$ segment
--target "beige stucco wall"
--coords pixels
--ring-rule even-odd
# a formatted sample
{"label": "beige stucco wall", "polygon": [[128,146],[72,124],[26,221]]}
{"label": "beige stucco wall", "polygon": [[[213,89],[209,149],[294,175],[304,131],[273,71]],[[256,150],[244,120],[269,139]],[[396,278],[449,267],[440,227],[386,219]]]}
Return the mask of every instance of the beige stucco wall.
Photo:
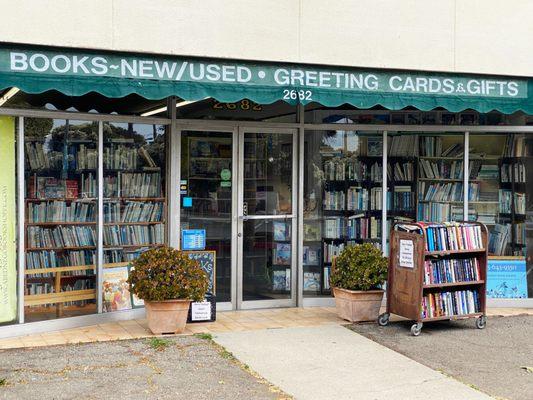
{"label": "beige stucco wall", "polygon": [[369,67],[500,74],[506,75],[533,76],[533,0],[259,0],[0,0],[3,20],[0,26],[0,41],[85,48],[256,60],[279,61]]}

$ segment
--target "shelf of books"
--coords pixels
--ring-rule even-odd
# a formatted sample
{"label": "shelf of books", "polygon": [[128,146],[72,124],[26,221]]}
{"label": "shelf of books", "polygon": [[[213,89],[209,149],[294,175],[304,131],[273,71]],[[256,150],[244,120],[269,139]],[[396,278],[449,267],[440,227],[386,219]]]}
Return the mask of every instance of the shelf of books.
{"label": "shelf of books", "polygon": [[74,125],[64,120],[54,128],[51,123],[43,123],[41,130],[39,124],[31,125],[29,120],[25,130],[25,267],[25,311],[27,320],[46,318],[46,314],[54,313],[56,317],[61,317],[66,310],[70,309],[77,313],[96,312],[95,275],[97,237],[97,169],[98,165],[96,125],[91,123]]}
{"label": "shelf of books", "polygon": [[165,243],[165,231],[166,199],[164,189],[164,153],[159,151],[164,142],[164,136],[133,132],[118,125],[109,124],[104,136],[103,151],[103,212],[104,216],[103,237],[103,267],[110,268],[135,259],[144,251],[150,248],[161,246]]}
{"label": "shelf of books", "polygon": [[411,222],[416,220],[417,198],[417,187],[418,171],[417,154],[418,139],[417,135],[409,134],[404,135],[390,136],[388,140],[387,186],[387,225],[386,240],[389,240],[388,233],[393,223],[400,222]]}
{"label": "shelf of books", "polygon": [[387,290],[387,312],[381,315],[378,322],[382,325],[387,325],[391,312],[414,321],[411,331],[415,336],[419,336],[424,322],[470,318],[477,317],[476,326],[481,329],[485,327],[486,320],[485,313],[486,280],[487,274],[487,230],[484,224],[472,222],[423,223],[399,223],[394,225],[391,234],[391,243]]}
{"label": "shelf of books", "polygon": [[[418,181],[418,214],[417,219],[421,221],[446,221],[463,220],[464,182],[464,144],[462,135],[435,136],[426,136],[422,135],[419,139],[419,145],[418,168],[419,172]],[[479,193],[476,168],[471,162],[469,174],[469,201],[479,201]]]}

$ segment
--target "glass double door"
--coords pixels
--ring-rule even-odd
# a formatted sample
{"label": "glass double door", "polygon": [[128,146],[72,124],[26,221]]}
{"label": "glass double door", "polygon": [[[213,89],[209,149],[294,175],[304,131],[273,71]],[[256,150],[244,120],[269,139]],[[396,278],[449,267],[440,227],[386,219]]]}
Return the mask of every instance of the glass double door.
{"label": "glass double door", "polygon": [[237,251],[237,267],[239,287],[237,301],[239,308],[274,306],[295,306],[294,295],[296,286],[295,271],[296,249],[295,231],[296,225],[296,172],[297,168],[295,146],[296,136],[294,132],[262,129],[254,130],[240,129],[239,134],[239,185],[238,196]]}
{"label": "glass double door", "polygon": [[296,234],[296,190],[297,186],[296,131],[286,130],[236,128],[234,129],[207,130],[183,129],[180,136],[180,210],[179,229],[206,229],[206,250],[216,251],[216,293],[218,301],[238,309],[296,305]]}

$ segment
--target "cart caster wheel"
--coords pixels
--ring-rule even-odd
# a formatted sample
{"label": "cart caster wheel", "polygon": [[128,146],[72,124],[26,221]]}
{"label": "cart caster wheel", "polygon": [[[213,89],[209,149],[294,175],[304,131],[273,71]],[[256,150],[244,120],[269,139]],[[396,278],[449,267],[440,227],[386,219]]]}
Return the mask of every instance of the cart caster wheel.
{"label": "cart caster wheel", "polygon": [[483,315],[483,316],[478,317],[476,320],[476,327],[479,329],[484,329],[486,326],[486,316]]}
{"label": "cart caster wheel", "polygon": [[384,313],[380,315],[378,319],[378,325],[380,326],[384,326],[388,325],[390,317],[390,314],[388,313]]}
{"label": "cart caster wheel", "polygon": [[411,332],[413,336],[418,336],[420,335],[423,324],[421,323],[416,323],[411,326]]}

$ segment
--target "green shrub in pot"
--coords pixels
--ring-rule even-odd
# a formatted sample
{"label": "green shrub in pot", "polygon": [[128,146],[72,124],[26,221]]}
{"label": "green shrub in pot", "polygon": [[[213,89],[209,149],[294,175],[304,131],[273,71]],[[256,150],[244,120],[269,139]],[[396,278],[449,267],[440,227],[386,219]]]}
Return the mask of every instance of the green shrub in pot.
{"label": "green shrub in pot", "polygon": [[156,334],[182,331],[185,327],[190,301],[202,301],[208,289],[208,277],[197,261],[189,259],[186,253],[164,246],[147,250],[140,257],[133,261],[128,280],[131,292],[145,301],[148,323],[151,330]]}
{"label": "green shrub in pot", "polygon": [[388,268],[388,259],[382,255],[381,251],[368,242],[358,245],[346,247],[335,260],[331,273],[330,282],[334,293],[337,312],[341,318],[354,322],[376,320],[378,315],[384,292],[380,287],[386,281]]}
{"label": "green shrub in pot", "polygon": [[335,258],[335,265],[331,272],[331,276],[330,280],[331,286],[351,290],[368,290],[377,289],[386,281],[388,266],[388,259],[382,255],[381,251],[368,242],[361,245],[349,246],[344,249],[339,256]]}

